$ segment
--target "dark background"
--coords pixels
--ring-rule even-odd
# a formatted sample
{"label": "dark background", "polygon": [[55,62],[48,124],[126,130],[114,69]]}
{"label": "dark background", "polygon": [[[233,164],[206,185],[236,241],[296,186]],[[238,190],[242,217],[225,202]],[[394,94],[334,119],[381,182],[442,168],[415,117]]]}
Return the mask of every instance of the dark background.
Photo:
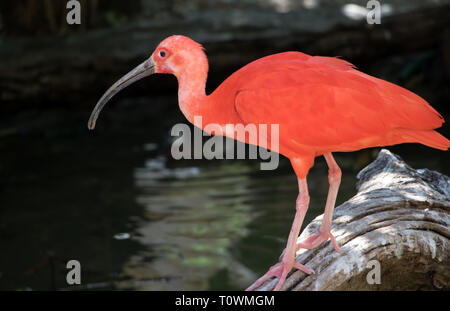
{"label": "dark background", "polygon": [[[162,39],[173,34],[187,35],[205,46],[210,65],[207,93],[211,92],[231,73],[252,60],[276,52],[296,50],[314,55],[341,56],[367,73],[400,85],[420,95],[448,120],[450,91],[450,1],[383,1],[381,25],[367,25],[364,11],[366,1],[324,0],[236,0],[81,1],[81,25],[67,25],[65,0],[0,1],[0,289],[16,290],[31,289],[180,289],[191,290],[244,288],[276,261],[286,241],[293,215],[297,188],[295,178],[288,162],[283,158],[277,171],[259,171],[259,161],[219,160],[215,161],[173,160],[170,156],[170,128],[178,122],[187,123],[177,107],[177,82],[173,76],[156,75],[143,80],[121,92],[105,108],[94,133],[87,130],[87,119],[97,100],[112,83],[147,58]],[[426,167],[448,174],[450,170],[447,153],[415,144],[388,147],[416,168]],[[335,155],[343,170],[343,180],[338,198],[338,204],[355,194],[356,173],[373,160],[379,149]],[[325,161],[318,159],[308,179],[312,200],[306,223],[322,212],[328,187]],[[70,287],[65,282],[65,263],[71,259],[80,260],[82,268],[82,286]],[[449,137],[449,128],[445,125],[439,131]]]}

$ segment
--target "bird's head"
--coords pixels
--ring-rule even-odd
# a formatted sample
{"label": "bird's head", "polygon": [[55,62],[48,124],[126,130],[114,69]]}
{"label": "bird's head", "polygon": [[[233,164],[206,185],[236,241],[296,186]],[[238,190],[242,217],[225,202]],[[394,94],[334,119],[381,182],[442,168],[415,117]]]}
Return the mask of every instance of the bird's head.
{"label": "bird's head", "polygon": [[179,78],[187,70],[196,68],[200,65],[199,62],[204,62],[204,56],[203,47],[198,43],[187,37],[179,35],[171,36],[163,40],[157,47],[151,55],[150,60],[155,64],[155,73],[164,73],[173,74]]}
{"label": "bird's head", "polygon": [[170,74],[174,74],[179,81],[188,75],[193,78],[197,75],[206,75],[208,68],[206,57],[203,51],[203,47],[198,43],[187,37],[179,35],[174,35],[163,40],[156,48],[149,58],[121,78],[107,90],[97,103],[91,114],[87,127],[91,130],[95,128],[96,121],[102,109],[105,105],[116,93],[135,82],[145,77],[155,73]]}

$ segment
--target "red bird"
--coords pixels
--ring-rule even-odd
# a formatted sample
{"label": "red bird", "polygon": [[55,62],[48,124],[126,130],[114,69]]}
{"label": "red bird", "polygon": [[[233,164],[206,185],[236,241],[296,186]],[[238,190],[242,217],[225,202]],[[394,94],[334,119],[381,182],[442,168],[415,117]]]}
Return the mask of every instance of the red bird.
{"label": "red bird", "polygon": [[[296,213],[282,261],[271,267],[268,272],[247,289],[254,289],[273,276],[279,279],[275,291],[281,288],[290,269],[296,268],[308,273],[312,272],[309,268],[295,261],[296,250],[303,248],[311,249],[330,239],[337,251],[341,251],[331,231],[332,215],[341,178],[341,171],[332,156],[332,152],[347,152],[371,147],[410,143],[419,143],[436,149],[447,150],[450,145],[450,141],[434,130],[440,127],[444,121],[443,117],[422,98],[403,88],[360,72],[351,64],[339,58],[312,56],[298,52],[285,52],[261,58],[243,67],[231,75],[210,95],[204,94],[208,70],[208,61],[201,45],[184,36],[171,36],[162,41],[149,58],[115,83],[101,98],[92,112],[88,127],[92,129],[101,110],[109,99],[120,90],[140,79],[154,73],[174,74],[178,78],[179,88],[178,94],[180,110],[192,124],[195,116],[201,116],[204,126],[210,123],[222,125],[231,124],[255,124],[279,124],[279,148],[269,148],[289,158],[298,179],[299,193],[296,203]],[[306,177],[317,156],[324,156],[329,168],[329,190],[323,219],[319,232],[300,242],[296,242],[309,202],[308,188]],[[218,134],[235,138],[232,134],[224,132]]]}

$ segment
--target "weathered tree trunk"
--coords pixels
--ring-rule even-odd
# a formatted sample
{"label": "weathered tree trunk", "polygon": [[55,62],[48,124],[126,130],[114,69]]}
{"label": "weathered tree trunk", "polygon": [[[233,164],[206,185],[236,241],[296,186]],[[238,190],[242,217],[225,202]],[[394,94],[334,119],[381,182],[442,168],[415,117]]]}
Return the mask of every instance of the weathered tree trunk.
{"label": "weathered tree trunk", "polygon": [[[315,274],[308,275],[299,271],[294,272],[287,278],[283,290],[418,290],[449,289],[450,275],[450,178],[437,172],[426,169],[414,170],[395,155],[386,150],[382,150],[377,159],[358,174],[358,193],[348,201],[336,208],[331,231],[344,252],[337,253],[329,241],[312,250],[301,250],[295,260],[315,270]],[[300,239],[318,231],[323,216],[319,216],[308,225],[301,235]],[[272,290],[278,280],[272,279],[261,286],[258,290]],[[377,267],[380,272],[377,280]]]}
{"label": "weathered tree trunk", "polygon": [[[271,53],[289,50],[297,50],[317,55],[341,56],[357,63],[387,56],[435,48],[443,44],[443,31],[450,28],[450,5],[442,5],[384,17],[380,25],[368,25],[365,20],[359,21],[351,20],[340,12],[323,10],[302,10],[285,14],[257,11],[243,11],[238,13],[217,11],[193,14],[190,18],[153,22],[146,18],[118,28],[93,31],[66,37],[26,39],[3,41],[0,46],[0,110],[10,103],[9,107],[17,107],[21,104],[27,105],[49,103],[83,103],[88,94],[98,98],[101,85],[105,88],[148,56],[159,41],[168,35],[177,34],[187,35],[204,44],[209,55],[213,76],[219,73],[229,73],[252,60]],[[168,89],[160,83],[157,91]]]}

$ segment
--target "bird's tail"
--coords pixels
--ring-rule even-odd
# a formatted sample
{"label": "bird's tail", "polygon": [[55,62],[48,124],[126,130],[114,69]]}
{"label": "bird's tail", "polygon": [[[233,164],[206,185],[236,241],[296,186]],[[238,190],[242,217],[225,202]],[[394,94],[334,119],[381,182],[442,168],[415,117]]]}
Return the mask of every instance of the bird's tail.
{"label": "bird's tail", "polygon": [[450,140],[449,140],[439,133],[433,130],[423,130],[401,129],[396,129],[397,134],[399,134],[402,138],[406,140],[405,142],[415,142],[437,149],[443,150],[447,150],[450,146]]}

